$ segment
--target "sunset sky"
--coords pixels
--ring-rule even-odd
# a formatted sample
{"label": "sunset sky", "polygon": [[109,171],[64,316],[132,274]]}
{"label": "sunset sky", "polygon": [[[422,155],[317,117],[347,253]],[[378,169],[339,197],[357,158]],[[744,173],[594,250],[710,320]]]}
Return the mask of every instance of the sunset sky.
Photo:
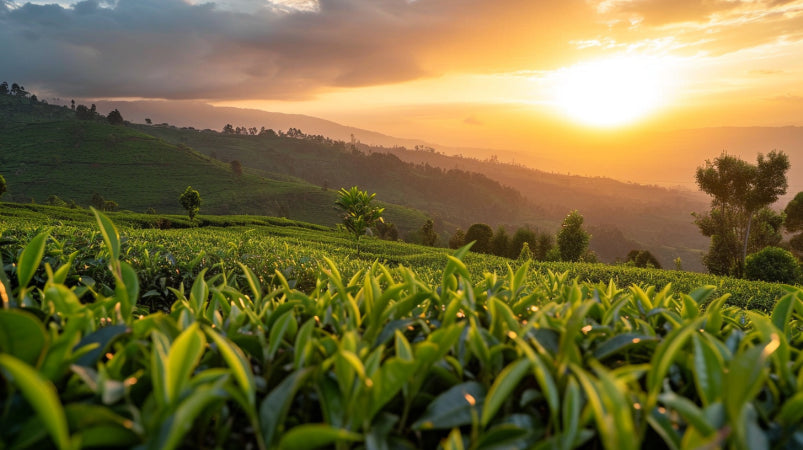
{"label": "sunset sky", "polygon": [[453,146],[492,147],[522,150],[558,135],[710,126],[803,125],[803,1],[633,0],[490,1],[470,0],[226,0],[215,2],[169,0],[63,1],[0,1],[0,79],[21,83],[41,97],[181,99],[198,99],[216,104],[312,115],[397,136],[418,138]]}

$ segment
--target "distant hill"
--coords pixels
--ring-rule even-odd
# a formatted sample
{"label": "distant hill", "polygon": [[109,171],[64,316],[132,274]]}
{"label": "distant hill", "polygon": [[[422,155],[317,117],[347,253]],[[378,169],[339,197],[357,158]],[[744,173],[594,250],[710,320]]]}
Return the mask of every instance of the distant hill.
{"label": "distant hill", "polygon": [[[112,126],[101,121],[86,121],[56,117],[60,120],[21,123],[19,113],[15,113],[16,119],[6,122],[0,132],[0,171],[8,182],[8,191],[2,200],[21,202],[45,202],[53,194],[65,201],[73,200],[80,205],[88,205],[95,192],[117,203],[120,208],[143,212],[150,207],[165,213],[182,213],[177,198],[189,184],[199,190],[202,196],[201,213],[272,215],[332,226],[339,222],[339,216],[334,204],[336,193],[288,176],[273,176],[248,167],[241,176],[235,176],[230,165],[198,153],[183,144],[173,144],[125,126]],[[386,217],[407,233],[419,227],[428,217],[421,212],[388,203]],[[68,116],[70,111],[58,111]]]}
{"label": "distant hill", "polygon": [[228,107],[217,107],[201,102],[184,101],[96,101],[98,110],[105,113],[117,108],[125,118],[134,123],[144,123],[147,117],[154,124],[166,123],[179,127],[189,127],[219,131],[227,124],[246,127],[267,128],[277,131],[285,131],[291,128],[299,129],[308,134],[325,136],[337,140],[350,141],[352,136],[357,140],[367,144],[388,146],[401,145],[410,147],[427,144],[421,140],[398,138],[359,128],[346,126],[328,120],[300,114],[288,114],[251,109]]}

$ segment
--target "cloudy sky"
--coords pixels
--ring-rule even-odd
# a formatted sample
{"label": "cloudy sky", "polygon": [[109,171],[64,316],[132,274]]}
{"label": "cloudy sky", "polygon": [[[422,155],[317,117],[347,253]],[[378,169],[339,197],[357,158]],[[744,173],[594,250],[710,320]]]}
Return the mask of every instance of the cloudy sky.
{"label": "cloudy sky", "polygon": [[543,138],[546,130],[652,127],[663,128],[724,125],[803,125],[803,0],[555,0],[223,0],[215,2],[174,0],[0,1],[0,79],[21,84],[42,97],[102,99],[194,99],[219,104],[314,115],[399,136],[421,138],[452,145],[491,146],[522,149]]}

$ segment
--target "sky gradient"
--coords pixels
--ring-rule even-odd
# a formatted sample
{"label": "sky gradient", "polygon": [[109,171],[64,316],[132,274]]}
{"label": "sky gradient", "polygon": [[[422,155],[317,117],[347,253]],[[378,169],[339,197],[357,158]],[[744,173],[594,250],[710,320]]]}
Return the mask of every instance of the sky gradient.
{"label": "sky gradient", "polygon": [[[232,0],[210,3],[175,0],[0,2],[0,79],[20,83],[42,97],[105,99],[197,99],[217,104],[312,115],[397,136],[418,138],[454,146],[526,149],[572,133],[600,133],[599,127],[580,121],[559,93],[569,91],[607,92],[604,102],[621,103],[645,80],[652,99],[644,111],[614,128],[622,133],[708,126],[803,126],[803,1],[637,0],[488,1],[472,0],[300,0],[266,1]],[[591,79],[583,72],[600,73],[605,64],[614,64],[613,75]]]}

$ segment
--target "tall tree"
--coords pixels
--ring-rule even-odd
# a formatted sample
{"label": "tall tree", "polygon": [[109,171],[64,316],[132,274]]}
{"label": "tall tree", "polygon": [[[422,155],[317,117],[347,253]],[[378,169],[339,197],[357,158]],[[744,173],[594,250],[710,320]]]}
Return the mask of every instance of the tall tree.
{"label": "tall tree", "polygon": [[427,219],[421,229],[422,244],[426,246],[434,246],[437,241],[438,236],[434,229],[434,223],[432,219]]}
{"label": "tall tree", "polygon": [[490,244],[493,237],[493,230],[489,225],[482,223],[477,223],[470,226],[465,235],[465,242],[468,243],[474,241],[475,243],[470,250],[479,253],[491,253],[491,246]]}
{"label": "tall tree", "polygon": [[784,222],[784,226],[788,231],[796,234],[790,238],[789,244],[796,256],[803,257],[803,192],[799,192],[794,198],[786,207],[784,211],[785,215]]}
{"label": "tall tree", "polygon": [[499,226],[493,236],[490,243],[491,251],[494,255],[504,257],[508,257],[510,254],[510,238],[507,231],[503,226]]}
{"label": "tall tree", "polygon": [[557,242],[561,260],[566,261],[579,261],[580,259],[587,250],[590,239],[590,234],[583,229],[584,218],[577,210],[573,210],[563,221],[562,226],[557,236]]}
{"label": "tall tree", "polygon": [[107,116],[107,118],[108,122],[112,125],[120,125],[124,123],[124,120],[120,112],[116,109],[112,110]]}
{"label": "tall tree", "polygon": [[746,256],[750,248],[751,232],[758,212],[771,204],[787,191],[786,173],[790,166],[787,155],[782,152],[772,151],[765,158],[763,154],[758,154],[756,166],[730,155],[724,154],[712,161],[707,160],[704,166],[697,168],[696,181],[701,190],[712,196],[711,209],[708,214],[696,215],[696,223],[704,235],[712,238],[711,246],[708,253],[704,258],[704,262],[711,273],[741,276]]}
{"label": "tall tree", "polygon": [[367,191],[361,191],[356,185],[348,189],[342,188],[340,189],[338,198],[335,203],[343,212],[343,223],[345,227],[353,236],[357,247],[357,254],[359,255],[360,248],[359,243],[360,238],[365,234],[366,230],[373,226],[376,222],[384,220],[380,217],[385,208],[376,207],[371,204],[376,194],[368,194]]}
{"label": "tall tree", "polygon": [[190,220],[194,220],[195,217],[199,211],[201,203],[201,198],[199,192],[190,186],[188,186],[179,198],[179,201],[182,206],[187,212]]}

